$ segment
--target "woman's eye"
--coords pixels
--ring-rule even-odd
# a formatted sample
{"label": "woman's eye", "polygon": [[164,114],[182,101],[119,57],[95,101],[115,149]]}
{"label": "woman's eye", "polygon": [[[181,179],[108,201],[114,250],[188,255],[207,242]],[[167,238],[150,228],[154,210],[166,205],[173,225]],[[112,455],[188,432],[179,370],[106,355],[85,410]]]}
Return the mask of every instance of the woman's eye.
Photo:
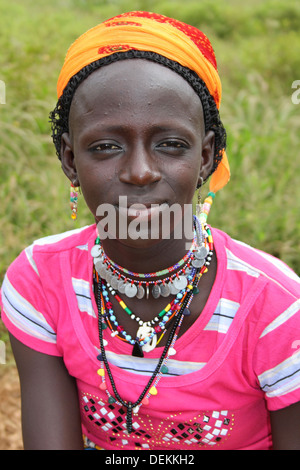
{"label": "woman's eye", "polygon": [[108,149],[112,150],[119,149],[117,148],[119,147],[114,144],[102,144],[102,148],[104,149]]}
{"label": "woman's eye", "polygon": [[179,148],[183,147],[183,144],[179,142],[173,141],[169,141],[171,142],[165,142],[161,144],[161,147],[172,147]]}
{"label": "woman's eye", "polygon": [[171,141],[166,141],[161,143],[158,147],[163,150],[169,152],[175,152],[181,150],[185,150],[189,148],[188,144],[187,144],[184,142],[179,141],[175,140],[169,140]]}
{"label": "woman's eye", "polygon": [[97,145],[90,148],[92,149],[89,150],[96,151],[111,151],[120,150],[120,147],[115,144],[111,143],[101,143]]}

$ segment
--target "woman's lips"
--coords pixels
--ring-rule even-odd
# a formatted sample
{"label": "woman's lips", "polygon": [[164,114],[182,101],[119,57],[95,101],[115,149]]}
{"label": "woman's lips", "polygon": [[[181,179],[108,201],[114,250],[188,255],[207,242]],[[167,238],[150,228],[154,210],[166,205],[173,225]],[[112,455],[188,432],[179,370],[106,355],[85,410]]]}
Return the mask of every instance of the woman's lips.
{"label": "woman's lips", "polygon": [[155,217],[159,216],[159,214],[163,212],[169,205],[165,202],[163,203],[156,203],[148,204],[135,203],[127,206],[119,205],[118,207],[119,213],[130,219],[134,219],[139,218],[139,220],[149,220]]}

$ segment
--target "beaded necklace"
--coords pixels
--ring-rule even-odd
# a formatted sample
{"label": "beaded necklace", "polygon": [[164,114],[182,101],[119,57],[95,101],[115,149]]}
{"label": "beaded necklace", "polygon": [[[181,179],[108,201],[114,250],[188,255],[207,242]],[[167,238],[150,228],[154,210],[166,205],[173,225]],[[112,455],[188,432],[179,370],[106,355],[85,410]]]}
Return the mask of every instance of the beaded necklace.
{"label": "beaded necklace", "polygon": [[[209,240],[203,238],[208,226],[205,224],[199,224],[198,220],[194,217],[194,239],[190,250],[184,257],[172,266],[166,269],[150,273],[138,273],[130,271],[118,265],[107,256],[104,251],[99,237],[96,238],[95,244],[91,251],[94,261],[95,268],[101,278],[106,280],[114,289],[130,298],[135,297],[141,299],[145,297],[149,298],[150,286],[151,288],[152,296],[157,299],[161,296],[166,297],[178,294],[187,284],[187,274],[192,267],[202,267],[207,257],[209,262],[211,258],[211,249]],[[170,275],[161,279],[157,279],[166,274]],[[176,271],[179,267],[180,270]]]}
{"label": "beaded necklace", "polygon": [[[119,265],[110,259],[104,251],[101,242],[99,235],[95,242],[96,247],[93,247],[91,253],[93,257],[103,257],[100,259],[110,267],[114,268],[117,272],[121,272],[130,276],[139,278],[146,279],[163,276],[171,273],[186,263],[195,249],[197,242],[197,232],[195,227],[193,240],[191,248],[185,256],[171,267],[156,272],[146,273],[141,273],[133,272]],[[194,225],[196,222],[194,219]]]}
{"label": "beaded necklace", "polygon": [[[182,289],[176,294],[176,298],[170,303],[156,316],[151,320],[146,322],[142,320],[132,312],[118,295],[110,284],[102,279],[100,283],[98,273],[95,268],[94,271],[98,284],[101,288],[103,301],[107,312],[106,317],[106,321],[111,330],[113,335],[125,340],[134,346],[132,354],[139,357],[143,357],[143,351],[148,352],[156,347],[157,339],[157,334],[164,330],[168,321],[173,318],[175,312],[179,307],[180,300],[185,296],[187,290],[191,288],[191,282],[195,276],[196,268],[201,268],[201,276],[210,263],[213,248],[210,228],[207,224],[200,232],[199,226],[195,223],[197,230],[197,234],[202,233],[197,237],[202,240],[201,245],[197,247],[195,258],[193,258],[193,268],[188,272],[181,282]],[[135,338],[132,338],[126,331],[123,326],[119,324],[113,310],[112,304],[109,300],[108,289],[115,298],[124,311],[129,315],[131,319],[139,323],[139,327]],[[206,237],[202,238],[205,231]],[[115,327],[115,332],[113,329],[113,324]],[[98,262],[94,259],[94,263]],[[201,258],[206,255],[206,258]]]}
{"label": "beaded necklace", "polygon": [[[132,356],[143,357],[143,351],[148,352],[154,349],[157,344],[157,334],[165,332],[166,325],[176,314],[180,308],[181,303],[189,290],[193,289],[192,283],[195,277],[196,271],[194,268],[193,274],[188,276],[189,284],[181,291],[177,294],[175,299],[171,302],[156,316],[152,320],[145,322],[133,313],[111,287],[103,280],[100,284],[102,305],[105,312],[105,319],[112,332],[112,336],[117,336],[134,346],[132,353]],[[112,303],[109,301],[108,290],[111,292],[125,312],[129,315],[131,319],[135,321],[140,325],[135,338],[132,338],[118,322],[113,310]],[[185,309],[184,314],[189,315],[188,309]],[[115,330],[113,330],[112,324],[115,324]],[[193,293],[197,293],[195,289]]]}
{"label": "beaded necklace", "polygon": [[[103,329],[104,318],[103,311],[101,307],[101,294],[99,289],[98,292],[97,298],[98,316],[98,329],[100,348],[101,354],[97,356],[100,361],[101,365],[97,372],[102,378],[102,383],[99,387],[107,392],[109,403],[117,402],[118,406],[123,406],[127,409],[126,420],[126,428],[129,435],[132,431],[132,412],[137,413],[141,404],[147,405],[150,395],[156,395],[157,391],[156,387],[163,373],[167,373],[167,368],[166,363],[169,357],[173,352],[175,342],[178,336],[180,327],[184,317],[184,310],[189,306],[193,296],[193,288],[197,286],[200,276],[195,276],[193,287],[187,294],[176,317],[175,321],[166,344],[163,350],[162,354],[154,371],[143,391],[137,400],[133,403],[129,401],[124,401],[119,394],[111,372],[111,370],[106,356],[103,335]],[[114,395],[114,396],[110,394],[107,388],[105,377],[105,372],[107,372]]]}
{"label": "beaded necklace", "polygon": [[[195,257],[194,274],[192,282],[186,290],[179,304],[179,308],[174,311],[174,323],[161,356],[153,373],[140,396],[135,402],[127,401],[123,400],[119,394],[110,369],[105,350],[105,341],[103,337],[103,330],[107,327],[106,322],[107,314],[106,309],[107,305],[103,300],[103,290],[100,289],[100,284],[98,274],[94,276],[94,282],[97,282],[97,294],[96,299],[98,311],[98,331],[101,355],[96,356],[101,365],[97,372],[102,377],[101,389],[106,391],[109,403],[117,402],[117,405],[126,407],[126,426],[128,435],[133,431],[132,414],[137,414],[141,405],[148,405],[150,396],[157,395],[157,385],[163,374],[168,371],[167,362],[170,356],[176,353],[174,346],[180,330],[184,317],[190,313],[189,307],[194,295],[199,292],[197,286],[201,277],[208,269],[213,252],[213,241],[211,231],[209,226],[205,224],[205,228],[207,235],[208,250],[205,245],[201,244],[202,252],[200,257],[200,250],[196,253],[199,255]],[[114,395],[111,395],[107,388],[105,377],[107,373],[112,389]],[[124,309],[128,309],[127,314],[134,315],[124,302],[125,307],[121,305]],[[207,259],[202,262],[202,256],[206,253]],[[112,307],[111,302],[107,307]],[[119,303],[123,301],[118,298]],[[204,254],[203,246],[206,249]],[[155,317],[152,321],[156,322]],[[165,333],[166,329],[162,332]]]}
{"label": "beaded necklace", "polygon": [[[166,275],[168,275],[182,266],[186,265],[187,262],[190,258],[196,246],[196,235],[195,233],[193,242],[191,248],[185,256],[171,267],[156,272],[148,273],[141,273],[133,272],[119,265],[110,259],[104,251],[99,237],[97,237],[95,244],[99,244],[100,249],[99,250],[99,255],[103,257],[102,261],[107,265],[107,269],[110,268],[116,272],[121,274],[123,278],[127,276],[136,277],[142,279],[147,279],[154,278]],[[146,282],[145,280],[141,282]]]}

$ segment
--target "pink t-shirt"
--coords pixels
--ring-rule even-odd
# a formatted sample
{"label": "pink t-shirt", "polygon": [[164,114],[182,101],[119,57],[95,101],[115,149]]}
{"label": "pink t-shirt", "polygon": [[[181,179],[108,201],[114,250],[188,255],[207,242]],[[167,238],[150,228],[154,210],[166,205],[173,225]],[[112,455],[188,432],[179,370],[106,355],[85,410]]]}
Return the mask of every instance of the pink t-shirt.
{"label": "pink t-shirt", "polygon": [[[117,402],[109,404],[107,391],[101,389],[102,378],[96,373],[100,366],[97,321],[97,309],[92,288],[92,260],[90,252],[96,237],[95,225],[39,240],[22,252],[9,268],[2,287],[2,320],[12,334],[26,345],[45,354],[63,356],[67,369],[77,380],[83,433],[98,446],[105,449],[199,450],[203,449],[238,450],[271,449],[272,443],[268,411],[283,408],[300,400],[300,282],[298,277],[279,260],[232,239],[219,230],[213,229],[213,233],[218,265],[215,283],[203,312],[189,330],[178,339],[174,346],[176,353],[168,358],[168,374],[163,374],[157,386],[157,394],[149,396],[149,403],[142,405],[133,419],[133,432],[129,435],[126,430],[126,412]],[[131,357],[132,346],[112,336],[107,328],[104,332],[107,355],[118,392],[124,400],[135,402],[146,385],[162,351],[161,346],[139,358]]]}

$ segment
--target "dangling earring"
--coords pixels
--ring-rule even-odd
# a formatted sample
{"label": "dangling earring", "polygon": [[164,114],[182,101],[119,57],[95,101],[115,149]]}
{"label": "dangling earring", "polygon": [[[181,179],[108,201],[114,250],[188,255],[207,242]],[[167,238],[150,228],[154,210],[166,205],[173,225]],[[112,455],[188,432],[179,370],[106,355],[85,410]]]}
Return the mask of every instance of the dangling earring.
{"label": "dangling earring", "polygon": [[203,179],[204,178],[200,177],[201,181],[199,182],[197,186],[198,192],[197,196],[196,211],[196,216],[198,219],[201,213],[202,208],[201,199],[201,188],[203,183]]}
{"label": "dangling earring", "polygon": [[70,187],[70,206],[72,211],[71,214],[71,218],[74,220],[78,219],[77,218],[77,211],[78,195],[79,187],[75,186],[75,179],[74,181]]}
{"label": "dangling earring", "polygon": [[213,192],[209,192],[207,196],[204,200],[204,202],[202,206],[201,207],[201,213],[199,219],[200,222],[205,224],[206,222],[207,224],[207,219],[210,212],[211,207],[213,203],[213,201],[215,197],[215,193]]}

